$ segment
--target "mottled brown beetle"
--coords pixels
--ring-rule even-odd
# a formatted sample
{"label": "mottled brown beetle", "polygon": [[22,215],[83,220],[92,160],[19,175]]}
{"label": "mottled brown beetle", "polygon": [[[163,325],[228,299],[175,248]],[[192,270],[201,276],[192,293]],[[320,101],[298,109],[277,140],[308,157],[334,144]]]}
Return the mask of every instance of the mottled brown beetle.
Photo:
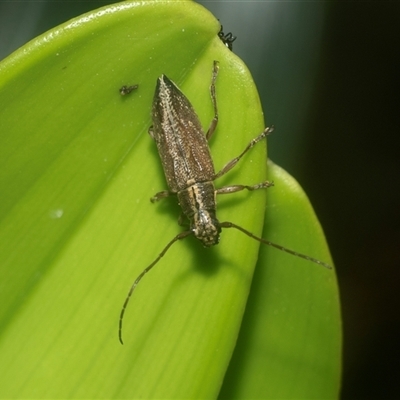
{"label": "mottled brown beetle", "polygon": [[156,143],[163,167],[169,189],[156,194],[150,201],[154,202],[172,195],[176,195],[183,214],[187,217],[190,223],[189,229],[180,233],[171,240],[157,257],[135,280],[125,300],[120,314],[119,325],[119,339],[122,344],[122,326],[124,314],[131,295],[142,278],[165,254],[173,243],[193,234],[206,248],[218,244],[222,228],[234,228],[239,230],[255,240],[291,254],[321,265],[330,269],[329,265],[321,261],[258,237],[245,229],[231,222],[219,222],[216,216],[216,195],[232,193],[246,189],[253,190],[271,187],[273,183],[267,181],[254,185],[230,185],[215,190],[214,181],[232,169],[245,154],[272,131],[273,127],[267,128],[249,143],[240,155],[230,161],[216,174],[208,143],[216,128],[218,121],[218,114],[215,91],[215,83],[218,72],[218,62],[214,61],[210,90],[214,113],[214,117],[206,134],[202,128],[198,116],[187,98],[171,80],[164,75],[158,78],[153,102],[152,113],[153,126],[149,129],[149,133]]}

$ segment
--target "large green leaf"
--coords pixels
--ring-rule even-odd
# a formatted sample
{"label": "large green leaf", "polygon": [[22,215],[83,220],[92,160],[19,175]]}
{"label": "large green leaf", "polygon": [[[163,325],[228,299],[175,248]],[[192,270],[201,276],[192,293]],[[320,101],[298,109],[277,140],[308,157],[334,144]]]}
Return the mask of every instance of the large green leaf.
{"label": "large green leaf", "polygon": [[[154,144],[147,133],[156,78],[163,72],[176,82],[192,102],[206,129],[213,113],[208,90],[213,60],[221,62],[217,88],[220,123],[211,145],[217,170],[240,152],[251,139],[263,130],[263,119],[257,93],[249,73],[241,61],[224,46],[217,36],[220,27],[218,21],[203,8],[191,2],[123,2],[95,11],[60,26],[24,46],[0,65],[0,330],[0,397],[117,398],[213,398],[217,396],[237,339],[257,257],[258,243],[232,230],[224,231],[220,246],[205,250],[192,238],[176,244],[140,284],[126,313],[123,347],[118,342],[117,327],[120,308],[132,281],[182,228],[176,222],[180,210],[171,198],[153,206],[148,200],[155,192],[165,189],[165,181]],[[233,221],[261,235],[266,190],[220,197],[219,219]],[[260,182],[265,175],[265,151],[259,144],[217,185]],[[325,259],[319,242],[304,250],[310,238],[304,237],[297,249]],[[333,273],[313,265],[305,265],[318,280],[334,279]],[[292,234],[283,224],[273,240],[289,246]],[[139,89],[124,98],[119,95],[119,86],[139,83]],[[283,256],[273,249],[263,249],[271,258]],[[337,310],[337,291],[328,293]],[[338,322],[337,314],[330,314],[328,326]],[[288,272],[286,260],[280,268]]]}

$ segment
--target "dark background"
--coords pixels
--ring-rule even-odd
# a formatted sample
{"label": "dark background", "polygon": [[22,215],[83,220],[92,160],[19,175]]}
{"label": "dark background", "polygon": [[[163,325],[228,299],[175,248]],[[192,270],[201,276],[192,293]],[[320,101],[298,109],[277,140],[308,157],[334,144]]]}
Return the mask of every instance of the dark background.
{"label": "dark background", "polygon": [[[238,37],[233,50],[245,61],[252,73],[259,89],[267,123],[276,125],[276,131],[269,140],[269,156],[298,179],[308,194],[324,228],[336,265],[341,293],[344,329],[344,346],[343,399],[400,399],[400,315],[399,311],[400,255],[400,147],[399,143],[400,83],[400,2],[370,2],[251,2],[207,2],[202,4],[223,22],[225,32],[231,32]],[[0,2],[0,60],[39,34],[71,18],[113,2],[83,1]]]}

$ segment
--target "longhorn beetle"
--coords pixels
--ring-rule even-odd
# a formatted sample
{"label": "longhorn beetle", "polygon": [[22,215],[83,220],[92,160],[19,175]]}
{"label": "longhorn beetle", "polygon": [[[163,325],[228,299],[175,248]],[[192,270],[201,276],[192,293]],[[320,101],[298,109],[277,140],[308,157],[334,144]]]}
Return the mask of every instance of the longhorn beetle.
{"label": "longhorn beetle", "polygon": [[250,191],[267,188],[273,186],[273,182],[265,181],[255,185],[234,185],[226,186],[216,189],[213,181],[224,175],[235,166],[246,153],[274,130],[273,126],[266,129],[249,143],[240,155],[228,162],[219,172],[215,173],[208,143],[216,128],[218,121],[218,114],[215,89],[215,84],[219,66],[218,62],[214,60],[210,91],[214,112],[214,116],[206,135],[202,128],[198,117],[190,102],[174,83],[167,76],[162,75],[158,78],[152,108],[152,115],[153,125],[149,130],[150,136],[155,140],[161,160],[169,189],[156,194],[150,200],[154,202],[169,196],[176,196],[183,213],[191,223],[189,229],[178,234],[169,242],[155,260],[139,274],[130,289],[120,312],[119,325],[119,339],[122,345],[122,327],[124,314],[131,296],[136,287],[145,274],[151,270],[166,253],[171,246],[177,241],[193,235],[207,248],[219,244],[221,228],[235,228],[250,237],[262,243],[331,269],[332,267],[321,261],[256,236],[245,229],[231,222],[219,222],[216,216],[216,195],[236,192],[246,189]]}

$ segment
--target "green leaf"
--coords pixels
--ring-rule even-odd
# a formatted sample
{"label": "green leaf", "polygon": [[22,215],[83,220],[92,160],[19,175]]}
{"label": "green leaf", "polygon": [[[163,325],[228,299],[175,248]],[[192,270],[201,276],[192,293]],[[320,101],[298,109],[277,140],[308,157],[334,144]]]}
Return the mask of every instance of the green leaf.
{"label": "green leaf", "polygon": [[[246,66],[218,39],[219,23],[207,10],[192,2],[147,1],[122,3],[97,10],[58,27],[29,43],[0,64],[0,355],[0,397],[36,398],[216,398],[235,347],[242,321],[258,250],[258,243],[233,230],[223,232],[221,244],[211,249],[204,249],[192,238],[175,244],[160,262],[141,282],[134,294],[126,314],[124,331],[125,345],[120,345],[117,334],[119,312],[132,281],[183,228],[176,224],[180,209],[171,198],[154,205],[148,199],[166,186],[155,145],[147,133],[156,78],[163,73],[176,82],[191,101],[206,130],[213,114],[209,91],[213,59],[220,62],[217,90],[220,124],[210,144],[217,170],[238,154],[265,127],[257,92]],[[260,235],[262,230],[266,191],[220,196],[219,219],[234,222]],[[239,183],[257,183],[265,178],[265,150],[260,143],[228,174],[217,182],[217,186]],[[293,233],[277,228],[276,242],[288,246]],[[137,84],[139,89],[122,98],[117,90],[124,84]],[[307,269],[318,275],[334,277],[333,273],[308,264]],[[263,248],[273,258],[282,256],[277,250]],[[295,249],[301,251],[309,240],[306,236]],[[337,292],[330,293],[332,304],[337,308]],[[310,255],[326,259],[324,253],[310,251]]]}
{"label": "green leaf", "polygon": [[[263,130],[262,114],[257,93],[249,73],[240,60],[227,49],[217,36],[220,26],[217,20],[205,9],[192,2],[126,2],[104,8],[60,26],[28,44],[2,63],[0,71],[1,135],[1,212],[0,241],[1,288],[0,389],[2,397],[104,397],[203,398],[217,395],[233,350],[248,293],[259,244],[245,242],[238,232],[225,232],[221,245],[211,249],[204,249],[192,238],[176,244],[141,283],[134,295],[126,314],[123,346],[118,342],[117,331],[119,312],[132,281],[182,228],[176,223],[180,212],[173,198],[152,206],[148,199],[166,186],[155,145],[147,133],[150,122],[151,103],[157,77],[164,72],[177,83],[192,102],[206,129],[213,115],[209,91],[213,60],[220,60],[220,70],[217,85],[221,123],[212,141],[216,170],[238,154],[255,134]],[[221,199],[220,216],[261,232],[265,193],[240,193],[232,198]],[[259,181],[266,172],[263,166],[264,150],[260,144],[229,177],[221,179],[220,185],[233,181]],[[139,83],[139,90],[121,98],[118,90],[122,85]],[[235,204],[242,205],[242,215],[236,215]]]}
{"label": "green leaf", "polygon": [[[262,398],[267,399],[335,399],[339,397],[341,372],[341,322],[338,289],[334,272],[312,263],[266,246],[260,246],[260,253],[238,341],[221,393],[221,398],[232,399]],[[263,237],[287,247],[333,264],[329,252],[322,230],[307,197],[295,180],[282,169],[269,161],[268,178],[276,184],[268,190],[267,205]]]}

